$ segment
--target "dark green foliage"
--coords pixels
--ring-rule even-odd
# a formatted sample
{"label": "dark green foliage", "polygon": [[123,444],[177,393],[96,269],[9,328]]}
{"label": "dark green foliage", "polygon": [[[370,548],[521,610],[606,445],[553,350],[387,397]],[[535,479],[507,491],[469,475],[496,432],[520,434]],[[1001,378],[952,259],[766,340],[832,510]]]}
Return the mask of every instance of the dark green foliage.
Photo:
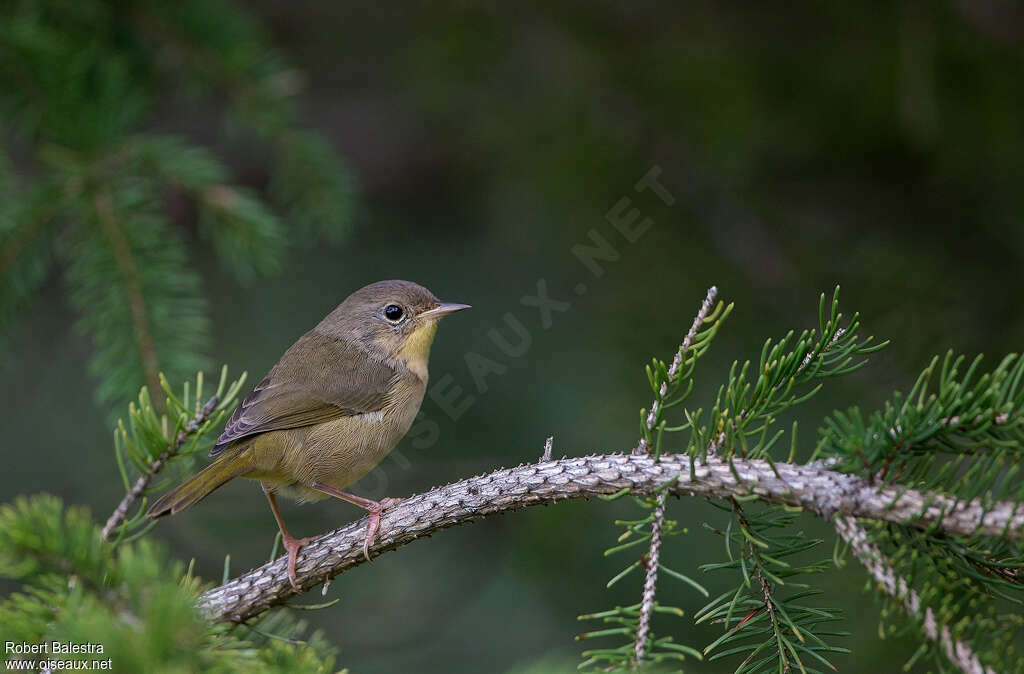
{"label": "dark green foliage", "polygon": [[[937,623],[948,627],[953,637],[971,645],[983,664],[1001,672],[1024,672],[1024,658],[1021,653],[1020,635],[1024,632],[1022,609],[1024,602],[1024,552],[1021,545],[991,537],[965,538],[933,535],[901,526],[876,524],[866,526],[872,541],[887,555],[894,572],[904,579],[920,596],[923,603],[935,611]],[[905,612],[886,597],[882,614],[883,633],[894,635],[910,632],[920,636],[923,632],[920,620],[907,621]],[[922,644],[912,660],[929,657],[940,671],[953,671],[941,649],[922,639]]]}
{"label": "dark green foliage", "polygon": [[[796,444],[796,426],[792,426],[791,442],[779,444],[786,431],[769,432],[780,414],[812,397],[822,386],[818,381],[855,371],[866,362],[857,358],[884,347],[858,336],[859,321],[856,315],[845,326],[839,309],[837,288],[829,305],[821,295],[818,330],[804,330],[796,339],[792,332],[776,343],[766,341],[752,382],[750,362],[734,363],[705,424],[703,409],[674,411],[688,396],[693,387],[694,365],[707,348],[733,305],[704,319],[710,326],[697,333],[691,348],[683,354],[680,376],[673,382],[669,377],[669,365],[657,360],[647,368],[649,383],[657,397],[664,383],[667,394],[648,432],[647,412],[642,410],[642,427],[655,456],[660,454],[665,433],[691,431],[685,450],[696,461],[705,461],[710,453],[730,460],[734,457],[769,459],[792,460]],[[793,579],[823,570],[823,562],[795,563],[788,559],[821,543],[792,530],[793,515],[770,508],[755,515],[746,514],[738,501],[727,505],[734,518],[725,529],[727,561],[701,566],[702,571],[733,570],[739,581],[736,589],[717,597],[695,615],[697,622],[721,624],[725,634],[701,651],[689,647],[689,656],[736,659],[738,673],[784,670],[815,671],[816,666],[828,665],[823,653],[843,651],[825,642],[825,624],[839,620],[837,611],[817,608],[807,602],[817,592]],[[584,652],[585,666],[604,661],[623,668],[635,661],[632,643],[617,649]],[[619,632],[603,631],[590,636],[622,633],[635,641],[638,605],[585,617],[612,618],[623,625]],[[653,516],[629,524],[620,542],[639,532],[639,537],[608,552],[648,543]],[[661,574],[686,582],[707,596],[703,586],[659,560]],[[616,582],[634,568],[645,566],[646,554],[611,581]],[[673,521],[665,520],[662,536],[680,533]],[[649,659],[656,663],[673,656],[650,649]],[[670,410],[678,419],[677,425],[669,425],[665,417]],[[683,659],[684,651],[673,647],[674,658]],[[649,509],[654,501],[640,502]],[[651,636],[652,647],[660,642]]]}
{"label": "dark green foliage", "polygon": [[885,343],[872,345],[873,337],[859,338],[859,316],[855,314],[844,327],[836,289],[829,306],[823,294],[819,301],[819,329],[802,331],[795,340],[793,331],[774,343],[770,339],[765,342],[755,371],[751,371],[751,361],[733,362],[727,382],[720,390],[707,423],[700,425],[695,422],[702,417],[702,409],[687,415],[695,421],[679,428],[691,428],[692,432],[687,451],[694,457],[705,457],[708,451],[719,451],[724,457],[772,458],[770,451],[785,432],[781,430],[770,432],[779,415],[794,406],[806,401],[821,389],[824,380],[853,372],[868,362],[861,357],[885,347]]}
{"label": "dark green foliage", "polygon": [[144,495],[159,491],[169,486],[164,469],[173,466],[172,475],[180,475],[192,466],[196,453],[206,453],[212,446],[226,414],[234,408],[239,393],[246,379],[245,373],[235,381],[228,383],[226,365],[221,370],[219,382],[209,398],[205,397],[203,372],[196,374],[194,387],[186,380],[179,398],[161,373],[160,380],[168,412],[161,414],[154,408],[148,389],[143,387],[136,402],[129,403],[127,419],[119,419],[114,435],[114,447],[117,464],[126,492],[130,495],[140,476],[146,480],[143,492],[128,505],[137,507],[133,515],[125,514],[124,522],[115,522],[118,540],[143,536],[155,523],[145,517],[146,499]]}
{"label": "dark green foliage", "polygon": [[65,512],[62,503],[55,497],[44,495],[31,499],[19,498],[13,504],[0,507],[0,575],[25,582],[53,575],[65,575],[72,569],[79,578],[95,587],[103,585],[107,579],[114,548],[102,542],[94,528],[89,514],[83,508],[70,508]]}
{"label": "dark green foliage", "polygon": [[81,315],[76,327],[93,338],[95,353],[89,367],[101,382],[97,390],[102,401],[113,401],[145,380],[152,388],[157,373],[162,369],[173,376],[201,369],[209,365],[201,353],[208,339],[208,320],[198,274],[187,263],[185,248],[179,232],[169,227],[166,217],[153,199],[158,185],[151,180],[120,178],[91,196],[70,205],[81,226],[63,232],[58,253],[65,265],[70,302]]}
{"label": "dark green foliage", "polygon": [[253,627],[213,625],[200,616],[193,606],[203,585],[182,563],[169,560],[165,551],[147,542],[115,546],[101,541],[98,528],[84,509],[67,508],[55,496],[39,495],[0,507],[0,577],[17,580],[22,588],[0,602],[0,620],[7,640],[34,644],[53,641],[103,645],[103,654],[61,655],[61,659],[112,659],[113,671],[132,672],[333,672],[335,654],[316,633],[306,642],[297,640],[304,626],[283,614],[277,614],[271,626],[279,637],[272,640],[260,635],[262,623]]}
{"label": "dark green foliage", "polygon": [[976,357],[961,375],[966,359],[951,352],[941,359],[936,357],[922,373],[908,394],[895,393],[891,401],[865,419],[858,408],[836,413],[821,430],[820,454],[839,458],[846,470],[876,477],[885,482],[897,481],[927,488],[940,488],[966,498],[984,497],[989,500],[1024,500],[1024,484],[1014,479],[1019,471],[1019,461],[1024,449],[1024,360],[1013,354],[1007,356],[990,372],[980,373],[982,357]]}
{"label": "dark green foliage", "polygon": [[[811,460],[824,459],[819,465],[856,473],[869,480],[950,495],[963,500],[979,499],[984,508],[1023,502],[1024,486],[1018,478],[1024,429],[1024,361],[1011,354],[989,373],[980,374],[980,357],[962,372],[965,360],[951,355],[931,362],[908,395],[897,394],[882,410],[865,417],[855,408],[828,419]],[[704,564],[700,570],[732,572],[737,585],[695,612],[695,622],[721,624],[724,634],[702,650],[709,660],[735,659],[737,673],[834,670],[831,653],[849,652],[833,644],[841,617],[838,610],[819,606],[813,598],[823,592],[804,580],[829,568],[830,560],[812,556],[823,540],[810,538],[797,528],[797,510],[746,503],[757,499],[754,495],[720,504],[730,517],[724,525],[706,526],[725,540],[726,561]],[[1004,536],[952,536],[935,527],[925,532],[906,525],[864,524],[868,544],[878,548],[899,589],[883,593],[888,632],[914,631],[922,645],[913,660],[930,656],[942,672],[951,666],[946,650],[951,639],[966,645],[997,671],[1020,671],[1019,638],[1024,622],[1019,611],[1024,598],[1024,544]],[[661,418],[664,411],[680,403],[692,387],[692,362],[684,358],[683,378],[666,388],[672,393],[655,416],[654,431],[644,436],[660,451],[664,432],[691,431],[686,449],[693,461],[753,459],[794,462],[798,447],[795,423],[789,441],[780,443],[786,432],[769,430],[780,414],[818,392],[824,379],[846,374],[864,366],[863,356],[884,346],[859,337],[857,315],[844,327],[836,293],[829,307],[821,296],[819,328],[765,344],[756,370],[735,362],[705,424],[701,410],[682,410],[680,424],[671,427]],[[635,640],[640,604],[586,616],[617,625],[585,636],[623,635]],[[636,666],[632,643],[619,648],[586,651],[584,665],[609,664],[613,669]],[[647,548],[653,515],[627,525],[619,546],[608,552]],[[656,396],[667,379],[667,366],[657,360],[647,373]],[[614,578],[609,586],[646,564],[646,554]],[[659,561],[661,571],[701,589],[700,585]],[[695,361],[715,332],[708,328],[692,353]],[[666,519],[663,535],[677,533],[675,524]],[[651,648],[645,660],[660,661],[665,658]],[[917,593],[908,608],[908,592]],[[640,504],[652,509],[654,499]]]}
{"label": "dark green foliage", "polygon": [[[697,620],[721,624],[725,633],[703,650],[713,658],[737,658],[737,672],[797,671],[809,672],[835,668],[825,656],[830,652],[847,652],[828,643],[825,638],[837,635],[829,624],[839,620],[838,610],[815,607],[811,598],[819,592],[797,579],[825,570],[825,561],[805,563],[793,560],[822,542],[807,538],[801,530],[794,531],[794,516],[783,509],[767,509],[752,515],[736,500],[727,505],[734,517],[725,530],[727,561],[702,566],[703,571],[727,569],[740,574],[737,588],[718,597],[698,612]],[[817,330],[804,330],[795,339],[793,331],[777,342],[766,341],[751,382],[751,362],[734,363],[706,424],[698,425],[702,410],[686,414],[695,421],[682,427],[692,429],[687,451],[695,460],[705,460],[710,452],[730,461],[735,457],[785,461],[796,460],[797,428],[794,422],[789,442],[781,442],[786,430],[771,430],[781,414],[810,398],[821,389],[824,380],[853,372],[867,363],[863,356],[886,346],[859,336],[859,317],[855,314],[845,326],[839,308],[838,287],[828,305],[824,294],[819,298],[819,325]]]}
{"label": "dark green foliage", "polygon": [[[1019,479],[1024,432],[1024,360],[1011,353],[988,372],[982,372],[980,356],[967,363],[966,358],[949,353],[930,362],[908,394],[895,393],[882,409],[865,417],[857,408],[835,413],[822,428],[817,454],[839,461],[843,469],[885,483],[944,492],[965,500],[977,499],[987,509],[997,502],[1024,503],[1024,483]],[[1019,671],[1022,659],[1014,642],[1024,626],[1020,608],[1024,600],[1024,544],[997,536],[953,536],[915,531],[908,527],[878,525],[869,529],[872,542],[886,553],[900,573],[958,639],[971,643],[983,662],[1001,671]],[[940,664],[946,659],[938,649],[925,645],[916,657],[929,654]],[[919,624],[902,625],[897,630],[920,629]]]}
{"label": "dark green foliage", "polygon": [[[0,328],[9,325],[14,311],[29,302],[49,273],[54,255],[64,268],[70,301],[81,317],[77,326],[91,337],[95,351],[90,368],[99,377],[98,398],[106,403],[125,399],[143,383],[156,393],[159,370],[176,380],[204,367],[208,340],[206,300],[188,251],[192,213],[201,239],[240,281],[279,270],[289,243],[341,242],[351,217],[352,187],[347,171],[323,138],[298,126],[293,101],[300,79],[272,50],[255,24],[228,3],[85,0],[81,2],[19,2],[8,6],[0,33],[0,114],[12,122],[8,145],[0,150]],[[162,109],[197,105],[226,110],[233,143],[257,150],[268,168],[270,199],[232,183],[230,171],[206,149],[180,137],[147,133]],[[167,198],[184,195],[192,209],[172,219]],[[7,165],[7,155],[19,157],[15,169]]]}
{"label": "dark green foliage", "polygon": [[725,570],[741,574],[742,582],[738,587],[715,598],[695,614],[696,623],[709,622],[721,625],[726,632],[705,648],[704,653],[712,660],[743,656],[735,671],[739,673],[787,670],[812,672],[835,668],[827,659],[830,652],[849,653],[847,649],[831,646],[825,640],[846,635],[833,630],[842,617],[837,609],[819,607],[813,598],[825,592],[797,580],[803,576],[825,572],[831,564],[830,558],[805,561],[806,553],[818,547],[823,540],[807,538],[801,530],[795,530],[797,515],[782,509],[752,507],[746,509],[735,499],[729,508],[723,507],[731,516],[724,531],[712,529],[723,537],[728,561],[702,565],[701,570],[707,572]]}
{"label": "dark green foliage", "polygon": [[299,241],[314,241],[321,237],[332,243],[341,243],[349,232],[348,225],[352,220],[355,202],[354,178],[316,134],[301,131],[287,134],[279,141],[279,162],[272,176],[270,193],[275,203],[280,204]]}

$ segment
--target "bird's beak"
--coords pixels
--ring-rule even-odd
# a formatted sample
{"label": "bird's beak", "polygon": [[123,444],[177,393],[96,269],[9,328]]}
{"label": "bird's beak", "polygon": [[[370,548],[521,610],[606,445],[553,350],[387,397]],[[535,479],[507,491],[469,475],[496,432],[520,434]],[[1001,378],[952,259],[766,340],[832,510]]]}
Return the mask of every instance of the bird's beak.
{"label": "bird's beak", "polygon": [[455,303],[439,302],[432,308],[420,314],[419,318],[439,318],[452,313],[471,308],[471,306],[466,304]]}

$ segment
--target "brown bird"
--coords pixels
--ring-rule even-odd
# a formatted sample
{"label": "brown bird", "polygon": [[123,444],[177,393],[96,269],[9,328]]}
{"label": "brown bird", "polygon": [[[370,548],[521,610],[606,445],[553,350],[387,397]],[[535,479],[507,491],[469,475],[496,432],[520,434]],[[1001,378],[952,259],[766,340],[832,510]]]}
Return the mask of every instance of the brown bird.
{"label": "brown bird", "polygon": [[465,304],[440,302],[428,289],[409,281],[391,280],[371,284],[355,292],[310,331],[293,344],[232,415],[210,453],[216,460],[201,472],[157,500],[146,513],[154,519],[179,512],[193,505],[233,478],[242,477],[260,481],[278,525],[288,557],[288,577],[295,587],[297,551],[312,538],[295,539],[286,530],[275,496],[279,493],[304,501],[317,501],[331,495],[368,510],[369,518],[363,549],[366,560],[378,529],[381,512],[398,501],[386,498],[378,502],[342,491],[372,470],[406,434],[420,407],[428,381],[428,358],[439,318],[470,307]]}

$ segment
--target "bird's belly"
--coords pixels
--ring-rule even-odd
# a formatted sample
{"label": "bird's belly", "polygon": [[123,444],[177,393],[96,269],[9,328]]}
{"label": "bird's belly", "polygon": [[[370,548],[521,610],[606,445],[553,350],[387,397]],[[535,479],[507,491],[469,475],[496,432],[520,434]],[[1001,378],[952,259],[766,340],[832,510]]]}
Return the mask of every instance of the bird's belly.
{"label": "bird's belly", "polygon": [[341,490],[362,478],[381,462],[406,433],[414,415],[406,415],[390,410],[381,411],[345,418],[319,425],[308,434],[305,448],[308,464],[313,470],[314,480]]}

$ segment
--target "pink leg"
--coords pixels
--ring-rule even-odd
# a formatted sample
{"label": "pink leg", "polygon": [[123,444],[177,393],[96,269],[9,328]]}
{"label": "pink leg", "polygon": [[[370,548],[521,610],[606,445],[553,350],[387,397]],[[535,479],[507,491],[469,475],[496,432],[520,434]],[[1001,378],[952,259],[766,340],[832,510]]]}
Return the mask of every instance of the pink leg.
{"label": "pink leg", "polygon": [[298,539],[292,537],[287,531],[273,492],[268,489],[266,485],[262,485],[279,528],[282,535],[282,543],[288,554],[288,562],[287,569],[289,580],[293,588],[297,590],[300,589],[297,583],[295,567],[298,553],[301,547],[314,539],[314,537]]}
{"label": "pink leg", "polygon": [[363,547],[364,556],[368,562],[372,561],[369,554],[369,548],[373,543],[379,527],[381,513],[387,508],[399,503],[402,499],[384,498],[378,502],[345,492],[315,481],[311,486],[316,490],[348,502],[367,510],[369,521]]}

